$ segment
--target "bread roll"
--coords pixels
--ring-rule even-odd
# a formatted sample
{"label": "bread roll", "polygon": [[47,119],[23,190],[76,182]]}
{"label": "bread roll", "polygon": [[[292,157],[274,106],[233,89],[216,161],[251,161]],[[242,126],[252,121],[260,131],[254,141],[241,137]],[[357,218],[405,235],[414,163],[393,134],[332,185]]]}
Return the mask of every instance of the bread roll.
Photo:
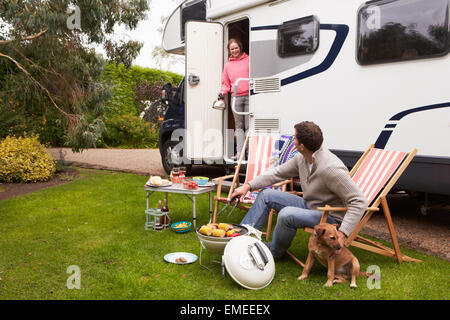
{"label": "bread roll", "polygon": [[153,185],[162,185],[162,180],[160,176],[152,176],[150,179],[150,183]]}

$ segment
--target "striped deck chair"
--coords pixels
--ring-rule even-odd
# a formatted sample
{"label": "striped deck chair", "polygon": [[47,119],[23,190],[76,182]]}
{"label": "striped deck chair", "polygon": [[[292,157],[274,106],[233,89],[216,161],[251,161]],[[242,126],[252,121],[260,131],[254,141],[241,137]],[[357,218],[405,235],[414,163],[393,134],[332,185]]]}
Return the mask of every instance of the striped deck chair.
{"label": "striped deck chair", "polygon": [[[409,152],[402,152],[376,148],[372,145],[362,156],[350,172],[351,177],[367,199],[369,206],[356,228],[348,238],[345,244],[347,247],[351,245],[362,249],[386,256],[396,258],[400,264],[403,261],[418,262],[422,261],[401,254],[398,242],[386,197],[394,185],[417,153],[416,148]],[[385,246],[378,242],[367,239],[359,235],[360,231],[369,220],[373,213],[379,210],[380,203],[386,220],[394,249]],[[324,223],[326,220],[330,211],[347,211],[346,207],[334,207],[326,206],[317,208],[323,213],[320,223]],[[304,265],[290,253],[287,253],[301,265]],[[313,233],[313,228],[305,228],[306,232]]]}
{"label": "striped deck chair", "polygon": [[[248,135],[245,140],[243,149],[234,174],[213,179],[217,182],[217,193],[214,198],[215,202],[213,221],[214,224],[216,222],[219,202],[227,203],[231,200],[231,196],[235,188],[239,187],[239,175],[240,169],[247,144],[249,145],[249,149],[245,181],[244,183],[252,180],[256,177],[266,172],[278,164],[280,153],[278,146],[279,140],[278,136],[270,135]],[[239,204],[238,208],[248,211],[259,193],[259,189],[254,191],[248,192],[243,201]],[[221,194],[223,180],[233,179],[229,192],[227,197],[222,197]],[[290,181],[288,180],[276,184],[270,187],[275,189],[278,188],[285,190],[286,184]]]}
{"label": "striped deck chair", "polygon": [[[293,135],[281,135],[279,143],[279,151],[277,156],[278,160],[278,166],[283,164],[294,157],[298,152],[295,146],[295,139]],[[294,177],[289,180],[289,182],[284,189],[285,192],[288,185],[290,190],[288,192],[300,195],[303,193],[294,191],[294,185],[297,184],[299,185],[299,177]],[[273,214],[276,212],[273,210],[271,210],[268,217],[267,227],[265,232],[266,236],[266,241],[269,241],[272,226]]]}

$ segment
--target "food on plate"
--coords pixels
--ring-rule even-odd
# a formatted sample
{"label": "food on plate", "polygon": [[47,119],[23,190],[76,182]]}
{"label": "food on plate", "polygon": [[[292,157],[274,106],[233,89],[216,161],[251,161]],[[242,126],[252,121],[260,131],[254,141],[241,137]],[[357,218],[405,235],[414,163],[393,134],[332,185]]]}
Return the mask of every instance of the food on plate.
{"label": "food on plate", "polygon": [[166,185],[170,183],[169,180],[165,179],[163,179],[159,176],[150,176],[146,184],[147,185],[157,186]]}
{"label": "food on plate", "polygon": [[203,225],[199,230],[200,233],[208,236],[212,235],[212,229],[205,225]]}
{"label": "food on plate", "polygon": [[180,258],[175,259],[175,262],[180,263],[185,263],[188,261],[184,258],[182,257],[178,257]]}
{"label": "food on plate", "polygon": [[215,229],[214,231],[213,229],[212,235],[215,237],[221,237],[221,238],[225,237],[226,233],[224,230],[219,229]]}
{"label": "food on plate", "polygon": [[198,183],[192,180],[184,180],[183,183],[183,188],[191,190],[195,190],[198,189]]}
{"label": "food on plate", "polygon": [[218,228],[222,230],[227,231],[233,229],[233,226],[229,224],[225,223],[219,223]]}
{"label": "food on plate", "polygon": [[149,183],[152,185],[162,185],[162,178],[159,176],[151,176],[149,180]]}

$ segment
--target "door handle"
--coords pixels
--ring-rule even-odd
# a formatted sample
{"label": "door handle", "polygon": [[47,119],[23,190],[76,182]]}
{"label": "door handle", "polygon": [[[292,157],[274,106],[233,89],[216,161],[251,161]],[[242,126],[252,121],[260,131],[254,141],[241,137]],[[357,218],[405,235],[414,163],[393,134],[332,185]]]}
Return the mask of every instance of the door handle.
{"label": "door handle", "polygon": [[188,82],[191,86],[195,86],[196,85],[200,82],[200,78],[197,76],[191,73],[192,74],[189,74],[188,78]]}

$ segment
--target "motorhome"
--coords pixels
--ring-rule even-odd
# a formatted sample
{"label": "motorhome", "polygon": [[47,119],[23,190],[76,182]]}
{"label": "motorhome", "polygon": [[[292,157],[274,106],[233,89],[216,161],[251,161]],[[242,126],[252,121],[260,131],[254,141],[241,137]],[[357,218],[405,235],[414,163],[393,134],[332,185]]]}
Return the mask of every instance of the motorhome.
{"label": "motorhome", "polygon": [[239,38],[250,58],[250,78],[241,80],[250,82],[249,109],[249,127],[252,132],[266,131],[292,135],[294,124],[304,120],[314,121],[323,129],[326,147],[337,154],[350,168],[371,143],[377,147],[406,151],[418,148],[418,154],[397,184],[398,188],[450,196],[450,59],[449,55],[450,41],[450,0],[376,0],[372,1],[350,0],[342,1],[320,0],[194,0],[183,2],[171,15],[166,23],[162,41],[163,49],[169,53],[185,55],[185,77],[179,88],[179,108],[172,111],[161,128],[161,153],[166,161],[178,151],[175,146],[179,139],[175,129],[183,129],[186,133],[183,137],[183,157],[193,163],[208,162],[233,164],[234,130],[232,99],[229,95],[227,108],[223,111],[213,107],[221,85],[221,74],[228,57],[226,45],[229,38]]}

